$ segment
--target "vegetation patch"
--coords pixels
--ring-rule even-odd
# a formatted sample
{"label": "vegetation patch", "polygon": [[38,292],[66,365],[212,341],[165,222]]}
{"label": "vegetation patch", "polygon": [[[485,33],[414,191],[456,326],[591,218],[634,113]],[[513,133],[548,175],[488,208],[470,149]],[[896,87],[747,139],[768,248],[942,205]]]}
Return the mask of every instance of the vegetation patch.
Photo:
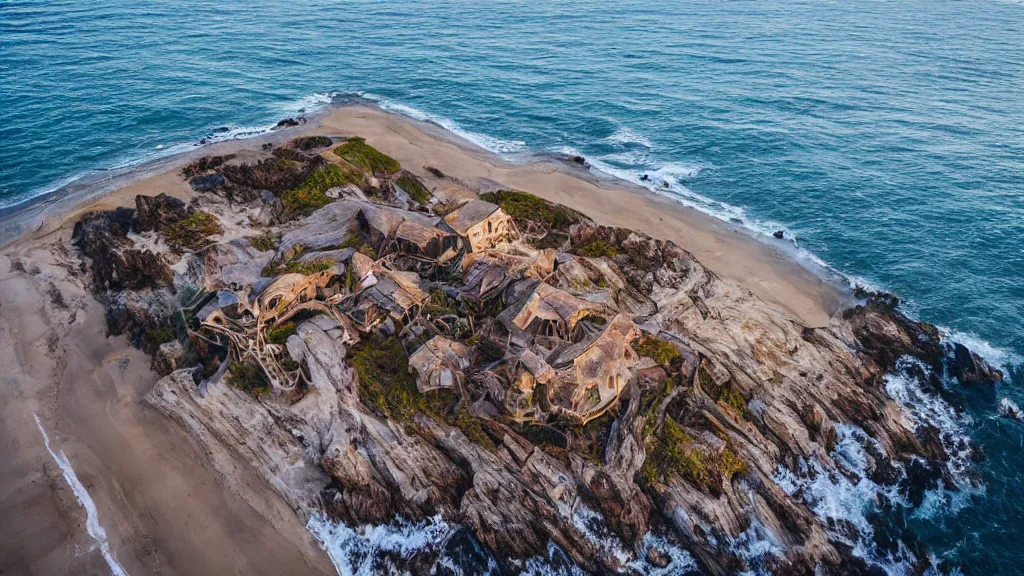
{"label": "vegetation patch", "polygon": [[604,257],[611,258],[615,256],[619,253],[617,247],[610,243],[602,240],[597,240],[585,245],[577,251],[578,255],[590,258],[595,258]]}
{"label": "vegetation patch", "polygon": [[216,217],[209,213],[199,211],[167,227],[165,232],[167,244],[176,251],[195,251],[207,245],[211,236],[221,234],[223,230]]}
{"label": "vegetation patch", "polygon": [[407,193],[410,198],[420,204],[425,206],[429,204],[432,197],[430,193],[424,185],[413,175],[406,173],[400,176],[394,183]]}
{"label": "vegetation patch", "polygon": [[276,251],[280,241],[280,236],[271,231],[267,231],[262,234],[254,236],[247,237],[253,247],[262,252],[272,251]]}
{"label": "vegetation patch", "polygon": [[358,374],[360,395],[365,404],[382,416],[407,423],[417,412],[435,417],[452,402],[452,392],[445,390],[427,395],[419,393],[408,365],[408,357],[399,339],[393,336],[383,340],[371,337],[350,348],[350,362]]}
{"label": "vegetation patch", "polygon": [[292,261],[284,265],[284,273],[296,273],[306,275],[312,274],[330,269],[336,262],[330,258],[317,258],[312,260],[304,262]]}
{"label": "vegetation patch", "polygon": [[473,415],[464,408],[460,408],[455,413],[448,421],[448,423],[460,429],[466,436],[469,440],[478,445],[491,452],[496,452],[496,446],[484,430],[480,419]]}
{"label": "vegetation patch", "polygon": [[308,214],[334,201],[325,194],[329,189],[342,186],[359,181],[362,177],[353,171],[344,167],[333,164],[329,164],[318,168],[305,180],[297,187],[284,193],[282,199],[286,215],[291,218]]}
{"label": "vegetation patch", "polygon": [[646,334],[632,345],[638,355],[651,358],[666,367],[671,367],[681,361],[681,354],[677,348],[668,342]]}
{"label": "vegetation patch", "polygon": [[734,386],[733,385],[723,386],[719,392],[717,400],[721,403],[733,409],[745,419],[748,419],[747,405],[745,400],[742,395],[738,392]]}
{"label": "vegetation patch", "polygon": [[328,137],[324,136],[305,136],[294,139],[291,143],[291,146],[296,149],[304,151],[307,151],[319,148],[324,148],[328,147],[332,144],[332,140]]}
{"label": "vegetation patch", "polygon": [[533,222],[547,228],[566,229],[571,225],[585,220],[585,216],[578,212],[567,207],[549,202],[531,194],[518,191],[503,190],[479,195],[481,199],[498,205],[518,222],[523,221]]}
{"label": "vegetation patch", "polygon": [[261,394],[269,392],[270,385],[264,372],[260,366],[256,363],[251,361],[247,362],[241,362],[231,361],[228,366],[227,380],[236,387],[253,394]]}
{"label": "vegetation patch", "polygon": [[334,154],[355,166],[360,167],[375,175],[382,176],[393,174],[399,172],[401,168],[397,161],[367,144],[364,138],[353,138],[334,148]]}
{"label": "vegetation patch", "polygon": [[716,454],[698,445],[672,418],[667,418],[660,434],[648,437],[645,443],[647,455],[642,471],[643,479],[650,485],[667,482],[674,475],[691,482],[706,492],[717,495],[721,492],[722,482],[728,480],[745,469],[744,462],[727,447],[720,454]]}
{"label": "vegetation patch", "polygon": [[269,344],[284,345],[289,337],[296,332],[296,325],[292,322],[287,322],[280,325],[274,326],[268,329],[266,333],[266,339]]}

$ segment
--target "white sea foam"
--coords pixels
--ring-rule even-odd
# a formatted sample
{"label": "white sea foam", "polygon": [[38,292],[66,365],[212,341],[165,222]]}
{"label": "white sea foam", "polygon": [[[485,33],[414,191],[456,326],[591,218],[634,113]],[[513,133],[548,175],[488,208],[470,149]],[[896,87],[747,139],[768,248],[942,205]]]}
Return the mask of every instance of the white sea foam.
{"label": "white sea foam", "polygon": [[80,505],[85,509],[87,517],[86,529],[88,533],[95,541],[95,546],[99,549],[111,572],[115,576],[128,576],[127,572],[114,557],[105,531],[99,521],[97,507],[86,489],[79,480],[69,460],[63,451],[55,452],[51,446],[50,440],[38,416],[34,414],[35,421],[44,441],[45,447],[55,462],[61,470],[65,480],[71,488]]}
{"label": "white sea foam", "polygon": [[906,574],[916,558],[901,545],[895,554],[881,554],[874,546],[874,529],[868,519],[868,513],[877,508],[883,498],[893,502],[907,504],[895,486],[880,486],[869,478],[871,462],[866,450],[867,446],[876,442],[858,427],[847,424],[836,424],[837,444],[832,454],[837,469],[829,471],[816,461],[801,461],[800,470],[794,472],[780,465],[772,479],[790,496],[799,495],[827,528],[832,537],[851,546],[854,555],[894,576]]}
{"label": "white sea foam", "polygon": [[1012,352],[995,347],[974,334],[959,331],[940,326],[939,328],[945,338],[952,342],[959,343],[976,353],[992,367],[1002,370],[1008,365],[1024,365],[1024,358]]}
{"label": "white sea foam", "polygon": [[383,110],[400,114],[416,120],[431,122],[460,137],[471,142],[484,149],[497,154],[509,154],[521,152],[526,148],[526,142],[515,140],[505,140],[464,129],[452,120],[445,117],[429,113],[407,105],[370,93],[360,92],[358,96],[374,102]]}
{"label": "white sea foam", "polygon": [[395,522],[385,525],[366,525],[353,528],[332,521],[316,512],[310,518],[306,526],[327,553],[340,576],[372,576],[380,574],[402,573],[387,560],[388,555],[410,560],[416,554],[436,552],[443,548],[455,533],[456,529],[437,516],[418,522],[411,522],[398,517]]}
{"label": "white sea foam", "polygon": [[634,145],[638,145],[651,149],[653,146],[649,140],[628,127],[620,126],[615,132],[604,139],[606,142],[617,144]]}

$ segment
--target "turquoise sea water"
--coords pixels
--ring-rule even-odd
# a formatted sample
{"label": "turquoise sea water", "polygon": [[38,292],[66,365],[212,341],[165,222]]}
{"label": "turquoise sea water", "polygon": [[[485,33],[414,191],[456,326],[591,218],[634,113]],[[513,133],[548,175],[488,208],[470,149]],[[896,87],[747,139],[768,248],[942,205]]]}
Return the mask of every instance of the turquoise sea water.
{"label": "turquoise sea water", "polygon": [[[514,2],[233,2],[124,0],[112,3],[33,1],[0,1],[0,206],[16,203],[83,176],[189,147],[203,137],[244,135],[343,95],[361,94],[399,112],[433,119],[501,154],[575,150],[602,170],[637,182],[643,173],[683,202],[768,233],[783,227],[808,252],[846,275],[899,293],[916,316],[942,326],[998,363],[1019,362],[1024,353],[1024,3],[998,0],[874,2],[774,1]],[[989,454],[981,469],[987,489],[951,508],[908,515],[905,524],[925,542],[936,559],[971,574],[1012,574],[1022,570],[1024,531],[1024,434],[1018,424],[996,418],[990,401],[969,404],[967,429]],[[1007,385],[999,393],[1022,399],[1018,387]]]}

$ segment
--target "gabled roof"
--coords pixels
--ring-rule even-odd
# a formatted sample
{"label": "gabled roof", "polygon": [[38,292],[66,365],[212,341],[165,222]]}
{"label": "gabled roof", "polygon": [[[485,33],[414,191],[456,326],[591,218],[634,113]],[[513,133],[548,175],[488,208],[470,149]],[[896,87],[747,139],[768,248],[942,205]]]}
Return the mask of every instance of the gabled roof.
{"label": "gabled roof", "polygon": [[600,345],[602,341],[609,339],[622,339],[630,342],[638,333],[638,329],[629,317],[623,314],[617,314],[613,319],[609,321],[597,335],[563,347],[552,353],[547,360],[548,364],[557,369],[561,369],[570,365],[580,356],[595,346]]}
{"label": "gabled roof", "polygon": [[447,215],[444,219],[447,224],[460,235],[466,235],[469,229],[490,217],[491,215],[500,210],[499,206],[482,200],[473,199],[451,213]]}
{"label": "gabled roof", "polygon": [[498,320],[509,326],[515,326],[524,330],[530,319],[535,316],[549,316],[553,313],[563,320],[571,331],[575,327],[575,323],[588,311],[594,309],[594,305],[548,284],[540,282],[532,290],[498,315]]}

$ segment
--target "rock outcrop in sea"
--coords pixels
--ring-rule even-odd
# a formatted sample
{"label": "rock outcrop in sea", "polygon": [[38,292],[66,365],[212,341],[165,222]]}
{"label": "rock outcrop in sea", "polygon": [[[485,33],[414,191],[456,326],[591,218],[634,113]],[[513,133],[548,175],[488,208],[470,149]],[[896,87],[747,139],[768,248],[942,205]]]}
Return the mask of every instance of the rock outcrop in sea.
{"label": "rock outcrop in sea", "polygon": [[[304,518],[325,517],[350,526],[437,518],[463,528],[492,554],[500,572],[515,573],[554,546],[581,568],[592,573],[700,572],[725,575],[750,570],[787,574],[866,574],[896,562],[923,569],[927,555],[876,533],[889,527],[835,514],[823,507],[815,486],[875,485],[878,509],[917,506],[928,488],[960,489],[975,449],[903,400],[908,391],[941,401],[949,377],[969,386],[992,386],[1001,376],[965,347],[944,343],[935,327],[905,317],[892,295],[861,291],[858,304],[834,316],[827,327],[812,328],[704,267],[679,246],[632,231],[602,226],[580,213],[516,190],[473,195],[433,189],[363,141],[308,137],[265,150],[261,159],[203,158],[182,170],[197,194],[188,204],[166,196],[138,197],[135,208],[85,214],[76,226],[73,240],[95,293],[106,307],[109,334],[128,334],[164,375],[147,398],[152,405],[177,422],[204,448],[229,485],[239,481],[237,462],[247,462]],[[428,554],[395,560],[416,574],[427,571],[435,559]]]}

